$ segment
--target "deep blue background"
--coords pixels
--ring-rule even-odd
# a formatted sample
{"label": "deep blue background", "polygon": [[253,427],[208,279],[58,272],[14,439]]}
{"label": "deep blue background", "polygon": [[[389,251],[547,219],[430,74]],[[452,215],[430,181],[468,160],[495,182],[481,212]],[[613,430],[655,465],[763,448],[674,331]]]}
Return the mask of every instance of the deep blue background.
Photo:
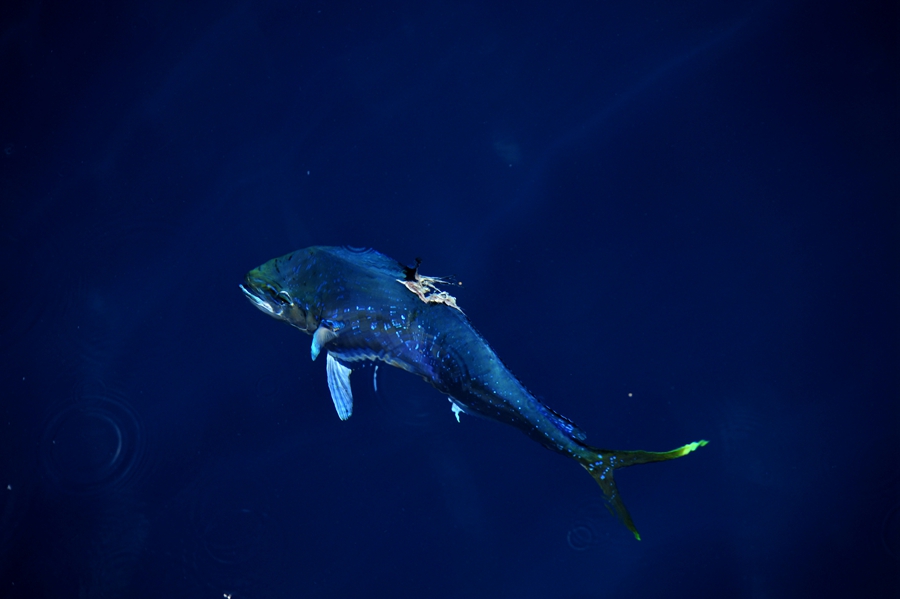
{"label": "deep blue background", "polygon": [[[900,462],[898,458],[900,223],[897,6],[895,2],[357,2],[78,2],[49,0],[4,3],[0,40],[0,267],[0,597],[473,597],[510,598],[896,596],[900,582]],[[543,400],[584,427],[595,446],[664,450],[703,437],[711,444],[684,460],[621,471],[618,484],[644,538],[639,543],[603,509],[598,487],[576,464],[544,450],[513,429],[464,416],[458,425],[445,398],[405,373],[380,367],[376,394],[369,367],[354,374],[356,413],[341,423],[329,399],[323,363],[309,361],[309,338],[253,310],[236,287],[246,271],[275,256],[314,244],[370,246],[407,263],[422,256],[424,273],[460,277],[459,303],[512,370]]]}

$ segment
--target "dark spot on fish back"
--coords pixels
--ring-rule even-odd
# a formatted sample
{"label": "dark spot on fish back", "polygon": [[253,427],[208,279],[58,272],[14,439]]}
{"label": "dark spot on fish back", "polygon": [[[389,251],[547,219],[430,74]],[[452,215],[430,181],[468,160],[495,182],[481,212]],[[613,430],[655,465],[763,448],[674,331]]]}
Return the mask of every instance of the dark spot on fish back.
{"label": "dark spot on fish back", "polygon": [[415,266],[411,267],[403,266],[404,274],[406,281],[416,281],[418,276],[418,270],[422,260],[421,258],[417,257],[415,260]]}

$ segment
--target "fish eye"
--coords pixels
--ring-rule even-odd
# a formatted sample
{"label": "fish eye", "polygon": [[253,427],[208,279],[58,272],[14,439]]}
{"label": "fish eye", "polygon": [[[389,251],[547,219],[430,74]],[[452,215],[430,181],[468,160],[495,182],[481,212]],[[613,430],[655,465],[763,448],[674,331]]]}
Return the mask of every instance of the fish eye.
{"label": "fish eye", "polygon": [[274,298],[277,302],[283,306],[291,305],[292,301],[290,294],[283,290],[275,294]]}

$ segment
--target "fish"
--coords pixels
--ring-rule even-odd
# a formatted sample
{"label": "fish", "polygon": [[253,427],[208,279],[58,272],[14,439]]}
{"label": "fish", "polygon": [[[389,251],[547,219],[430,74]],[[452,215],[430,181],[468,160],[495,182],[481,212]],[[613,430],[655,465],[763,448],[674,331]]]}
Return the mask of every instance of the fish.
{"label": "fish", "polygon": [[622,500],[613,475],[616,470],[632,465],[671,460],[688,454],[709,443],[702,439],[665,452],[608,450],[587,445],[585,431],[535,397],[504,364],[482,336],[472,326],[448,288],[454,282],[419,273],[420,259],[411,267],[371,249],[347,247],[313,246],[275,258],[248,272],[240,289],[253,305],[265,313],[312,336],[310,355],[313,361],[324,352],[329,392],[340,420],[347,420],[354,410],[350,375],[354,367],[366,362],[384,363],[418,376],[450,399],[452,415],[459,421],[461,414],[478,416],[515,427],[546,448],[577,461],[592,476],[603,492],[607,508],[640,540],[640,534]]}

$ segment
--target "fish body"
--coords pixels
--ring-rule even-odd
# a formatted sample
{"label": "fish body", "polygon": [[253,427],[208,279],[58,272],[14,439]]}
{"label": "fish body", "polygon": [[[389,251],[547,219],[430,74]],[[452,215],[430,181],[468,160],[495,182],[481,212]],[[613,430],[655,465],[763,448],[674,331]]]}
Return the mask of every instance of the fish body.
{"label": "fish body", "polygon": [[450,294],[438,288],[444,281],[419,274],[417,267],[409,267],[373,250],[318,246],[299,250],[270,261],[248,273],[240,289],[262,311],[313,336],[310,355],[314,360],[325,351],[328,383],[337,412],[342,419],[350,418],[353,405],[349,376],[355,362],[380,361],[417,375],[450,398],[457,420],[460,412],[480,416],[516,427],[546,448],[575,459],[592,475],[602,489],[610,508],[639,539],[638,533],[620,497],[613,478],[613,471],[627,465],[672,459],[686,455],[707,441],[694,442],[668,452],[622,451],[600,449],[585,444],[585,432],[535,398],[505,366],[481,335],[473,328]]}

